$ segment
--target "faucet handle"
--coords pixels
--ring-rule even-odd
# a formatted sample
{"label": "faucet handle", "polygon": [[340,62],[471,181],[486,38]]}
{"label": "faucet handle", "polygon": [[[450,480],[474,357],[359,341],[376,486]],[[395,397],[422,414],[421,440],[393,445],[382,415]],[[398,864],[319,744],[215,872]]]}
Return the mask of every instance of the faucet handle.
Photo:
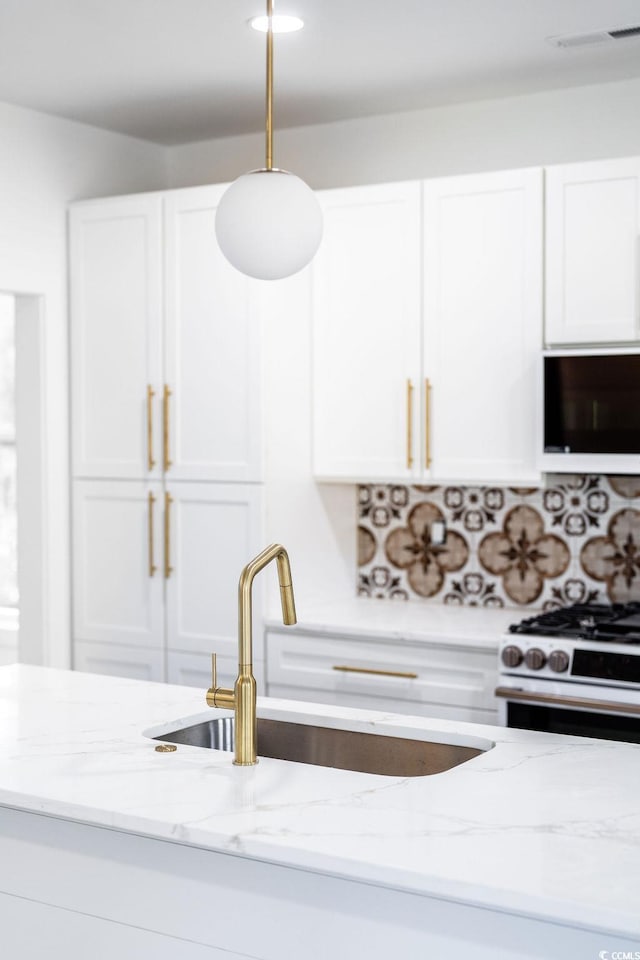
{"label": "faucet handle", "polygon": [[235,694],[233,689],[222,688],[218,687],[217,676],[217,654],[211,653],[211,687],[206,694],[206,701],[209,706],[229,709],[233,709],[235,704]]}

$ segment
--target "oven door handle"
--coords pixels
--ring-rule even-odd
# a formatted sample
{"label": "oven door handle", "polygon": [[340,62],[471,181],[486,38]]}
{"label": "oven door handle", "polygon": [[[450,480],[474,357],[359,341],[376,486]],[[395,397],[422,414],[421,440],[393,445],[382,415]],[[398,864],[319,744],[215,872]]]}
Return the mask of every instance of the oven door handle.
{"label": "oven door handle", "polygon": [[511,700],[587,709],[598,711],[604,711],[634,715],[640,715],[640,705],[627,704],[602,700],[590,700],[577,697],[538,693],[507,687],[497,687],[494,696]]}

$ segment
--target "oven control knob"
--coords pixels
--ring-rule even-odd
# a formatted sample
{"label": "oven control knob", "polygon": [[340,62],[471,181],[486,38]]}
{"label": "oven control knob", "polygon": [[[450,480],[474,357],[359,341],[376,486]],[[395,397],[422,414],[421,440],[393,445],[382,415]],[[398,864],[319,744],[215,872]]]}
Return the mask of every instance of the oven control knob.
{"label": "oven control knob", "polygon": [[518,667],[523,662],[523,654],[520,648],[516,645],[510,644],[503,649],[501,658],[504,665],[510,668]]}
{"label": "oven control knob", "polygon": [[548,663],[549,666],[552,671],[559,673],[565,672],[568,668],[569,664],[569,656],[564,650],[555,650],[550,653]]}
{"label": "oven control knob", "polygon": [[544,652],[539,648],[534,647],[527,650],[525,657],[526,666],[532,670],[538,670],[543,668],[546,662],[546,657]]}

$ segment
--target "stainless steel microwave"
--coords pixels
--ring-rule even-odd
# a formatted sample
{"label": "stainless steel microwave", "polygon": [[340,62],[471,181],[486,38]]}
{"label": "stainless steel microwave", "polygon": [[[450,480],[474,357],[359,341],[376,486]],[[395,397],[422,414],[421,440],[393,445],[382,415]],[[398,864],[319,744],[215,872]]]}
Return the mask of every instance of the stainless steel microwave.
{"label": "stainless steel microwave", "polygon": [[559,471],[640,473],[640,351],[548,351],[543,356],[543,406],[542,469]]}

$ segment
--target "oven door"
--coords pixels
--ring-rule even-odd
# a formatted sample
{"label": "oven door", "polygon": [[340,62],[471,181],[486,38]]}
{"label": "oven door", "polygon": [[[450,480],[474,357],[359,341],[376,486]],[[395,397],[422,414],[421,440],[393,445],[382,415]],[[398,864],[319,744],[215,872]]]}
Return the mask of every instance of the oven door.
{"label": "oven door", "polygon": [[495,692],[500,701],[499,710],[500,723],[507,727],[612,740],[640,743],[640,692],[622,689],[580,684],[506,678]]}

